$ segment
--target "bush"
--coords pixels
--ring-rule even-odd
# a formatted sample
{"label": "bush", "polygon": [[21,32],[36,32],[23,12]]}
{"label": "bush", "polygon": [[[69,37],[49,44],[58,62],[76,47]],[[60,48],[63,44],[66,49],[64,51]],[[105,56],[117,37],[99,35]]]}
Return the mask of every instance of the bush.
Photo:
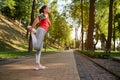
{"label": "bush", "polygon": [[88,51],[79,51],[82,53],[92,58],[99,58],[106,59],[110,58],[110,54],[108,54],[104,52],[100,52]]}

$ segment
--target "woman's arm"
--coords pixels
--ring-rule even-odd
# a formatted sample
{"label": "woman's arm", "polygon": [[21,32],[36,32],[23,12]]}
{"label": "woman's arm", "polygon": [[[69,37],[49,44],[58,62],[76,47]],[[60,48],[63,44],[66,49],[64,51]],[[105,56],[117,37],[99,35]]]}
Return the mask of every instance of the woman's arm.
{"label": "woman's arm", "polygon": [[32,25],[32,29],[33,28],[39,23],[39,18],[37,17],[34,21]]}
{"label": "woman's arm", "polygon": [[28,29],[31,31],[32,31],[32,30],[39,22],[39,18],[37,17],[34,21],[31,27],[31,28]]}

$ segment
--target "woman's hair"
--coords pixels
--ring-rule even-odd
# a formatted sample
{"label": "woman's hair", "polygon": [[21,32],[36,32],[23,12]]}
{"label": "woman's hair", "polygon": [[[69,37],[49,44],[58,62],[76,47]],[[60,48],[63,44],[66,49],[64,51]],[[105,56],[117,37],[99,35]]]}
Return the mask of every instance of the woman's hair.
{"label": "woman's hair", "polygon": [[39,11],[40,13],[44,13],[44,9],[46,9],[47,5],[43,5]]}

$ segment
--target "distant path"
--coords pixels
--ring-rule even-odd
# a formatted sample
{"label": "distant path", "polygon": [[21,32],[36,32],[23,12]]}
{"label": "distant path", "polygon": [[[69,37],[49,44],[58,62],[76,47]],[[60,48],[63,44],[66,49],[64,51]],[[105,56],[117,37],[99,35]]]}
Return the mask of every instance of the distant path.
{"label": "distant path", "polygon": [[74,52],[74,57],[75,55],[77,65],[80,78],[80,80],[120,80],[105,70],[100,67],[89,60],[83,56],[79,53],[78,52]]}

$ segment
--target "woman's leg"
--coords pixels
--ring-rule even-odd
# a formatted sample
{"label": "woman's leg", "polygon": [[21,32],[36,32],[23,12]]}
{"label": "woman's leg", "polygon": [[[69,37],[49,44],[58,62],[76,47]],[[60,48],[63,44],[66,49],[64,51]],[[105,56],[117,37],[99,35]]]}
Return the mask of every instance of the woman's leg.
{"label": "woman's leg", "polygon": [[34,33],[31,34],[32,40],[32,44],[34,49],[38,48],[37,47],[37,41],[36,34]]}
{"label": "woman's leg", "polygon": [[41,66],[40,62],[41,52],[43,45],[42,45],[44,38],[44,37],[46,33],[46,31],[44,29],[38,28],[36,35],[37,42],[36,47],[37,52],[36,55],[36,67]]}
{"label": "woman's leg", "polygon": [[38,28],[35,36],[36,38],[35,43],[36,41],[35,45],[36,43],[35,48],[35,50],[40,51],[42,48],[42,44],[44,39],[45,33],[46,35],[46,30],[45,30],[42,28]]}
{"label": "woman's leg", "polygon": [[36,56],[36,66],[40,66],[40,63],[41,51],[37,51]]}

